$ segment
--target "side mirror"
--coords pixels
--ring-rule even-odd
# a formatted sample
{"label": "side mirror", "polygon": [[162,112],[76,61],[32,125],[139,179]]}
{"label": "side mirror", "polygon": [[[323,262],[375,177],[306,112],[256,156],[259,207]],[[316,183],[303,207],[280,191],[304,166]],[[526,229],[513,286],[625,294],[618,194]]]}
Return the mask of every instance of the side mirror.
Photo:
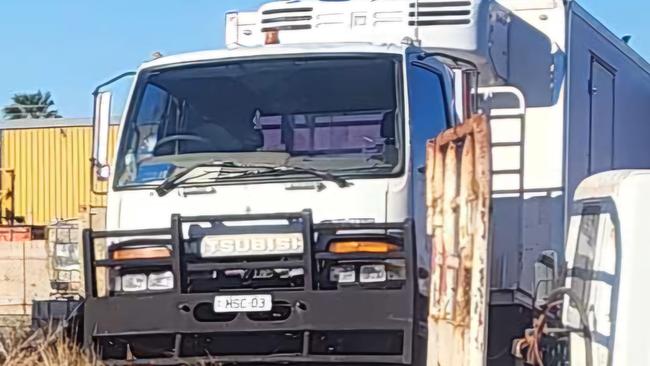
{"label": "side mirror", "polygon": [[[93,145],[92,168],[91,179],[94,177],[100,180],[107,180],[110,174],[110,169],[108,161],[109,128],[112,112],[112,93],[108,91],[100,91],[105,87],[125,78],[134,76],[137,72],[129,71],[121,74],[97,86],[93,92],[94,99],[93,132]],[[94,194],[104,194],[107,192],[98,192],[93,189]]]}
{"label": "side mirror", "polygon": [[559,276],[558,261],[558,253],[552,250],[548,250],[542,252],[534,265],[534,295],[537,303],[543,303],[548,296],[556,287]]}
{"label": "side mirror", "polygon": [[112,96],[111,92],[100,92],[95,94],[93,124],[94,122],[93,137],[93,167],[97,179],[102,180],[107,180],[110,174],[110,169],[108,163],[108,151],[109,129],[111,113]]}

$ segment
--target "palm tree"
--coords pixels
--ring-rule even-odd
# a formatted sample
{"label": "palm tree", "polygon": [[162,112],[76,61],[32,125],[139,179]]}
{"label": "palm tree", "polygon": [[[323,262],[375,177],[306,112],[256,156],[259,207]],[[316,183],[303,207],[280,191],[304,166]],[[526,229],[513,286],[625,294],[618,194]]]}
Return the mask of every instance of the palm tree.
{"label": "palm tree", "polygon": [[4,118],[9,120],[31,118],[61,118],[57,110],[53,110],[54,104],[51,98],[51,92],[44,92],[39,91],[35,93],[29,93],[15,94],[12,98],[13,104],[7,106],[3,108]]}

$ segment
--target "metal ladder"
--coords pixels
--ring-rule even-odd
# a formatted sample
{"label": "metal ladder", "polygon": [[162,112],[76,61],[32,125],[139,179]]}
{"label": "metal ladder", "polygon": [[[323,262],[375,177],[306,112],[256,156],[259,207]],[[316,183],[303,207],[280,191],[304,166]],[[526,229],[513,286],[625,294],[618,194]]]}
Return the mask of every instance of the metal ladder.
{"label": "metal ladder", "polygon": [[[525,150],[525,117],[526,109],[525,98],[519,89],[510,86],[480,87],[477,92],[483,96],[484,101],[491,98],[496,94],[510,94],[516,98],[519,106],[512,108],[493,108],[489,111],[492,145],[492,194],[500,196],[520,196],[524,194]],[[517,163],[512,163],[515,159],[507,155],[514,148],[518,149]]]}

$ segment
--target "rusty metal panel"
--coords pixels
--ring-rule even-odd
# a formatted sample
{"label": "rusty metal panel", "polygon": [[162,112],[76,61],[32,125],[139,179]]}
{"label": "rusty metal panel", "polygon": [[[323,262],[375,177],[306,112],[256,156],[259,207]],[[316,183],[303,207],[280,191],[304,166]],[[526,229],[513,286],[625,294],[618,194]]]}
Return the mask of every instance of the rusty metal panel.
{"label": "rusty metal panel", "polygon": [[489,215],[491,191],[489,126],[484,116],[476,116],[462,124],[444,132],[427,144],[427,230],[433,241],[430,298],[428,361],[428,366],[443,366],[484,365],[486,346],[486,329],[488,297],[488,243]]}
{"label": "rusty metal panel", "polygon": [[[1,145],[1,166],[3,172],[12,172],[12,179],[5,178],[0,181],[0,192],[8,192],[0,197],[3,221],[7,223],[8,211],[16,217],[23,218],[25,224],[42,226],[50,223],[54,220],[74,218],[78,217],[81,206],[105,206],[105,197],[92,194],[90,187],[90,163],[92,136],[92,126],[71,126],[67,127],[16,129],[3,131]],[[117,136],[117,126],[111,126],[109,156],[112,156]]]}

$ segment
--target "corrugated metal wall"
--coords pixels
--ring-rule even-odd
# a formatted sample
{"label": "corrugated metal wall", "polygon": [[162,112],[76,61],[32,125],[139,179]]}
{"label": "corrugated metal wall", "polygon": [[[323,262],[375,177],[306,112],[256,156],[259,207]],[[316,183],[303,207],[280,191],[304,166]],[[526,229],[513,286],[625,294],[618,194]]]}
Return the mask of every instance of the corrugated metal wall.
{"label": "corrugated metal wall", "polygon": [[[2,131],[0,164],[4,173],[0,186],[4,192],[12,188],[7,169],[13,169],[14,178],[13,195],[2,199],[2,216],[5,217],[6,210],[11,209],[13,199],[15,217],[25,217],[25,223],[32,225],[46,225],[57,219],[77,218],[82,207],[90,205],[95,206],[105,206],[105,197],[91,193],[90,162],[92,143],[92,126],[74,126],[72,127],[58,127],[8,130]],[[118,126],[110,126],[109,158],[113,156],[116,143]],[[106,183],[97,185],[96,189],[106,192]]]}

